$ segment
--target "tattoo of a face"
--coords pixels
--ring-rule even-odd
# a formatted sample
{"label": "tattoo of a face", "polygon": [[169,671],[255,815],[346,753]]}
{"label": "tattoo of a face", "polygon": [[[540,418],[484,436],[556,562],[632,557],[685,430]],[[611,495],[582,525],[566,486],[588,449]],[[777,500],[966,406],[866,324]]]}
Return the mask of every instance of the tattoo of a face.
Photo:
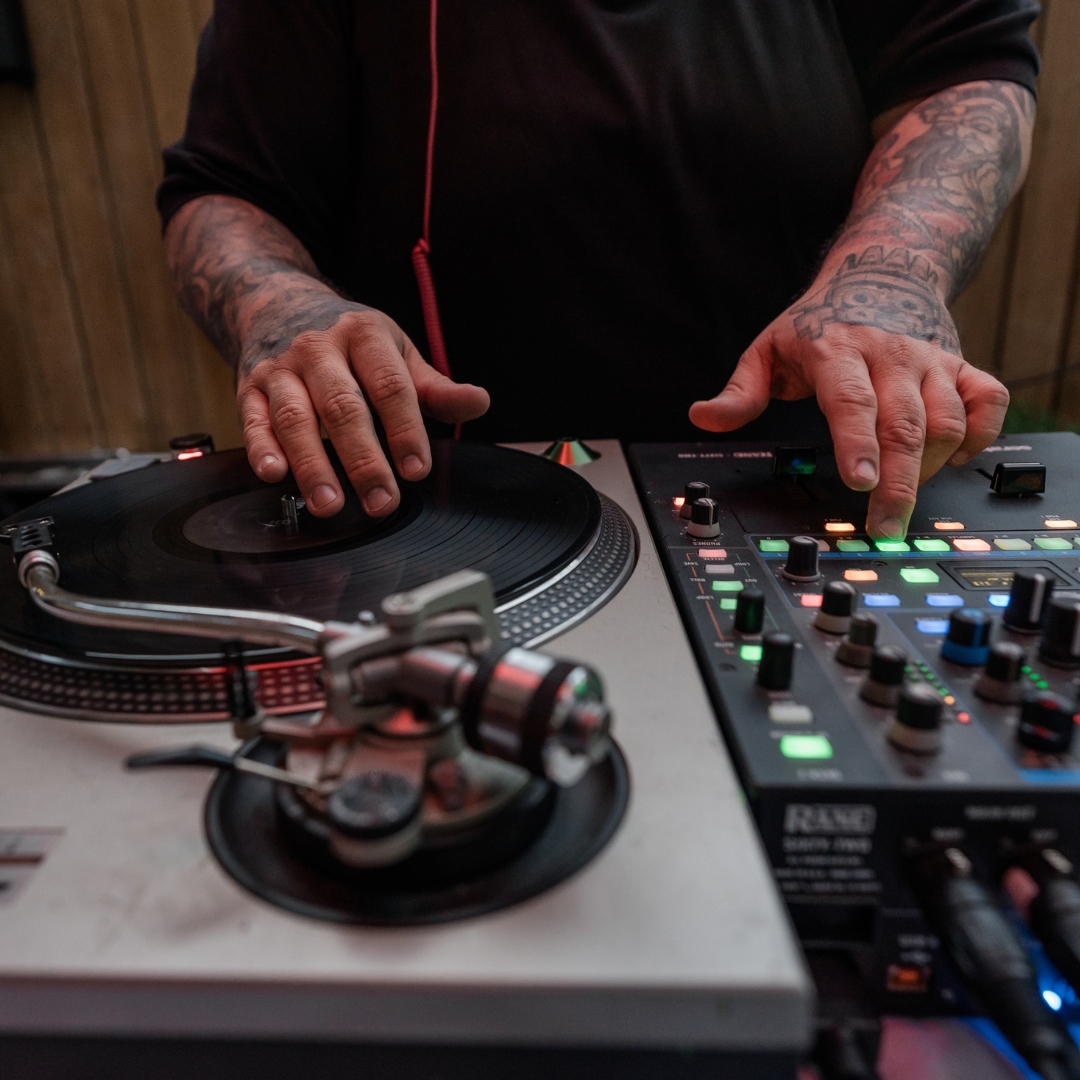
{"label": "tattoo of a face", "polygon": [[818,292],[806,303],[794,309],[794,325],[797,337],[819,339],[828,323],[871,326],[888,332],[934,343],[944,350],[959,355],[960,345],[954,324],[937,291],[938,277],[925,257],[897,247],[886,255],[883,246],[873,244],[859,256],[849,254],[824,290]]}
{"label": "tattoo of a face", "polygon": [[990,238],[1015,189],[1022,165],[1023,135],[1033,119],[1033,99],[1028,91],[1009,82],[980,82],[942,91],[919,106],[915,113],[926,129],[906,141],[897,129],[879,141],[868,162],[855,197],[855,206],[839,242],[868,241],[871,235],[924,255],[943,275],[950,300],[968,283]]}

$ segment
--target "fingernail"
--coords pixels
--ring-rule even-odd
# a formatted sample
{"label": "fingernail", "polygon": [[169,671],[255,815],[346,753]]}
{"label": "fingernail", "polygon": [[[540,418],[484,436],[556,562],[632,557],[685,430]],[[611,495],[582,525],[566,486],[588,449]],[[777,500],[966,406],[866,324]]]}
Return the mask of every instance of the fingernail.
{"label": "fingernail", "polygon": [[876,465],[871,460],[863,460],[858,462],[853,472],[857,478],[865,482],[876,482],[878,474]]}
{"label": "fingernail", "polygon": [[965,452],[959,452],[949,459],[949,464],[953,466],[959,466],[967,463],[970,459],[970,455]]}
{"label": "fingernail", "polygon": [[415,475],[423,470],[423,461],[416,455],[409,455],[403,459],[401,466],[401,473],[406,477]]}
{"label": "fingernail", "polygon": [[378,487],[368,492],[364,497],[363,501],[365,509],[369,513],[376,513],[387,505],[391,500],[391,496],[385,489]]}
{"label": "fingernail", "polygon": [[320,485],[311,493],[311,505],[316,510],[321,509],[336,500],[337,496],[337,492],[329,485]]}
{"label": "fingernail", "polygon": [[273,469],[279,460],[273,455],[265,455],[259,462],[256,468],[257,474],[261,476],[269,470]]}
{"label": "fingernail", "polygon": [[882,520],[878,525],[878,532],[881,532],[883,538],[896,539],[902,539],[906,533],[906,526],[901,520],[893,518]]}

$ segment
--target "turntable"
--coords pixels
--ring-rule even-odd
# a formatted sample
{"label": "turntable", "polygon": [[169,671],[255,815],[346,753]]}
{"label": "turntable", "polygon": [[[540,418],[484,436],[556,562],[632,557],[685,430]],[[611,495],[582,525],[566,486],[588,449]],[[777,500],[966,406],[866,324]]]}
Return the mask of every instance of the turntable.
{"label": "turntable", "polygon": [[731,1076],[789,1075],[808,1025],[806,977],[766,871],[617,444],[600,443],[601,459],[572,470],[519,450],[437,443],[431,477],[405,489],[400,509],[386,521],[369,520],[354,501],[329,522],[308,516],[294,487],[257,483],[240,451],[157,464],[62,493],[3,524],[14,559],[0,576],[0,828],[9,859],[0,862],[0,1028],[41,1066],[48,1053],[32,1034],[107,1037],[111,1060],[137,1036],[350,1041],[374,1055],[381,1044],[455,1045],[438,1060],[445,1076],[475,1068],[479,1046],[530,1048],[513,1068],[551,1069],[563,1047],[616,1048],[658,1075],[689,1075],[721,1055]]}

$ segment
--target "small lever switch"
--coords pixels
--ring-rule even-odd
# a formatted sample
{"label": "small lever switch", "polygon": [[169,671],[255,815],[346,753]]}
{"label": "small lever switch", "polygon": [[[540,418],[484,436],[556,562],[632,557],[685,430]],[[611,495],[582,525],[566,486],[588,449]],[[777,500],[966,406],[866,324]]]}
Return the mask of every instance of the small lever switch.
{"label": "small lever switch", "polygon": [[1046,485],[1046,466],[1037,462],[999,462],[996,466],[991,482],[991,489],[997,496],[1024,496],[1044,493]]}
{"label": "small lever switch", "polygon": [[950,618],[948,633],[941,647],[941,654],[943,658],[954,663],[966,666],[980,666],[986,663],[989,653],[989,643],[993,622],[981,610],[966,608],[954,610]]}
{"label": "small lever switch", "polygon": [[690,519],[693,504],[699,499],[710,497],[710,485],[700,482],[690,482],[684,486],[684,500],[680,510],[680,517]]}
{"label": "small lever switch", "polygon": [[786,690],[791,686],[794,654],[794,641],[789,635],[779,632],[770,632],[762,638],[762,654],[759,666],[757,682],[763,688],[769,690]]}
{"label": "small lever switch", "polygon": [[760,634],[763,625],[765,608],[765,598],[764,593],[757,589],[745,589],[737,596],[734,620],[734,627],[737,632],[744,634]]}
{"label": "small lever switch", "polygon": [[856,594],[854,588],[845,581],[832,581],[825,586],[821,605],[813,621],[816,627],[826,632],[834,634],[846,634],[849,628]]}
{"label": "small lever switch", "polygon": [[984,671],[974,685],[974,692],[985,700],[1006,704],[1018,703],[1024,694],[1021,682],[1021,670],[1026,661],[1026,655],[1023,649],[1014,642],[1000,641],[991,647]]}
{"label": "small lever switch", "polygon": [[1012,631],[1022,633],[1037,633],[1041,627],[1046,608],[1054,586],[1054,581],[1048,574],[1035,570],[1018,569],[1014,574],[1008,605],[1002,617],[1004,625]]}
{"label": "small lever switch", "polygon": [[859,612],[852,615],[846,639],[839,644],[836,656],[838,661],[852,667],[867,669],[871,664],[879,624],[874,616],[865,612]]}
{"label": "small lever switch", "polygon": [[939,693],[926,683],[907,683],[899,692],[895,717],[887,727],[886,736],[894,745],[911,752],[927,754],[938,752],[941,744],[942,699]]}
{"label": "small lever switch", "polygon": [[699,498],[692,504],[687,532],[690,536],[701,539],[715,538],[720,534],[719,521],[719,508],[717,502],[709,498]]}
{"label": "small lever switch", "polygon": [[805,536],[796,536],[789,541],[788,559],[781,573],[788,579],[799,582],[813,581],[820,577],[819,562],[819,549],[817,539]]}
{"label": "small lever switch", "polygon": [[860,689],[860,694],[865,700],[880,706],[891,707],[896,704],[900,689],[904,682],[907,664],[907,656],[901,649],[891,646],[883,646],[874,649],[870,665],[870,669]]}

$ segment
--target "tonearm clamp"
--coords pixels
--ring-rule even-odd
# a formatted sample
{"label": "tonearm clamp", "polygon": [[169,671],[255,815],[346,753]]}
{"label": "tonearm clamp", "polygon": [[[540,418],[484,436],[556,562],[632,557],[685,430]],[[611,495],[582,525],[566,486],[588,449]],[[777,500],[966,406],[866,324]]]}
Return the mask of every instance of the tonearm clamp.
{"label": "tonearm clamp", "polygon": [[[483,830],[552,788],[574,786],[610,749],[611,716],[598,675],[586,665],[499,643],[494,591],[488,576],[468,569],[382,600],[382,619],[364,611],[355,623],[320,622],[283,613],[98,599],[69,592],[60,586],[60,562],[49,549],[49,531],[34,524],[35,534],[13,538],[20,580],[40,609],[60,618],[89,625],[210,638],[224,641],[237,673],[234,701],[234,729],[239,738],[271,740],[281,748],[276,765],[248,759],[249,741],[234,756],[200,745],[130,758],[128,766],[208,765],[257,775],[277,783],[279,808],[305,840],[349,868],[379,868],[399,864],[424,844],[475,843]],[[308,722],[269,716],[258,706],[250,674],[243,669],[241,643],[278,645],[320,656],[325,708]]]}

